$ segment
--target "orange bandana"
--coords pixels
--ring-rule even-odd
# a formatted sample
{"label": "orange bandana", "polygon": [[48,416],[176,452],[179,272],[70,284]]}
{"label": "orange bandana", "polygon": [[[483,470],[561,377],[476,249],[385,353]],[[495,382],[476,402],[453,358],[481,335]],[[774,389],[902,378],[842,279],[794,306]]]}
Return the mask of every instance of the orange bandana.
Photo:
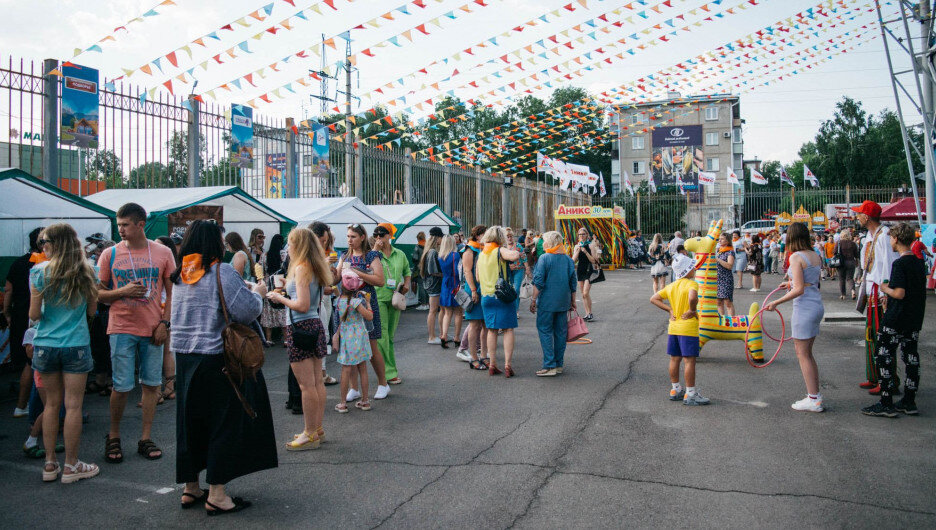
{"label": "orange bandana", "polygon": [[724,252],[728,252],[733,251],[733,247],[729,245],[730,246],[725,246],[719,247],[718,252],[720,253]]}
{"label": "orange bandana", "polygon": [[552,254],[561,254],[565,253],[564,250],[564,245],[560,243],[560,244],[556,245],[556,246],[544,249],[545,253]]}
{"label": "orange bandana", "polygon": [[[182,259],[180,278],[183,282],[190,285],[198,282],[203,277],[206,272],[202,265],[202,255],[197,253],[184,256]],[[218,263],[216,259],[211,265]]]}
{"label": "orange bandana", "polygon": [[500,246],[496,243],[491,242],[485,244],[483,250],[484,253],[487,254],[496,249]]}
{"label": "orange bandana", "polygon": [[481,244],[475,241],[471,240],[467,241],[467,245],[475,249],[480,249],[482,248]]}
{"label": "orange bandana", "polygon": [[42,263],[49,260],[49,259],[44,252],[39,253],[32,253],[29,260],[30,263],[37,264]]}

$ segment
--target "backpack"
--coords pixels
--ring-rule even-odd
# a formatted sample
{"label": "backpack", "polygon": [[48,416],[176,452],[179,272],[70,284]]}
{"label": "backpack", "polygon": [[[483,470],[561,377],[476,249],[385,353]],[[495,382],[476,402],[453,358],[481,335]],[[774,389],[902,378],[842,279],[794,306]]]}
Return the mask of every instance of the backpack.
{"label": "backpack", "polygon": [[219,298],[225,321],[225,325],[221,333],[223,344],[224,373],[231,384],[247,415],[254,419],[258,415],[246,401],[239,388],[246,378],[256,379],[256,374],[264,364],[264,354],[262,342],[258,334],[247,325],[231,321],[228,312],[220,277],[221,267],[219,263],[216,270]]}

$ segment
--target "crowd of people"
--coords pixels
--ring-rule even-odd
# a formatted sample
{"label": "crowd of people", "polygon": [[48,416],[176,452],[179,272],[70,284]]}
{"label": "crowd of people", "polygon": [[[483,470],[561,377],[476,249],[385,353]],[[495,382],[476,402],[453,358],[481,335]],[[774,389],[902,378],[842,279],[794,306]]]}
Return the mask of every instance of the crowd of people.
{"label": "crowd of people", "polygon": [[[347,249],[338,253],[331,227],[318,221],[269,238],[258,228],[245,239],[211,221],[194,221],[183,233],[151,240],[146,237],[146,211],[132,202],[116,211],[119,244],[95,233],[82,244],[73,228],[62,222],[34,230],[29,237],[30,252],[14,263],[7,278],[4,314],[11,327],[13,359],[22,370],[14,417],[29,416],[31,428],[23,449],[29,457],[43,459],[42,480],[69,483],[97,476],[101,467],[78,459],[84,395],[108,396],[110,419],[101,449],[106,463],[116,465],[124,460],[121,424],[130,392],[141,386],[142,425],[135,451],[143,458],[156,461],[164,456],[151,428],[160,403],[176,402],[176,480],[184,485],[181,507],[204,506],[209,515],[231,514],[250,506],[250,501],[229,494],[224,486],[237,477],[277,466],[277,444],[267,386],[259,365],[246,372],[230,351],[231,336],[266,349],[282,340],[289,362],[287,409],[302,417],[301,433],[281,442],[289,452],[316,449],[325,440],[326,385],[341,384],[334,412],[369,411],[403,381],[396,359],[395,336],[410,290],[417,310],[426,310],[427,343],[449,349],[471,369],[511,379],[522,298],[534,315],[543,358],[537,377],[554,377],[563,374],[570,315],[577,316],[580,295],[586,322],[595,320],[591,286],[601,276],[602,247],[586,228],[578,229],[575,241],[565,241],[560,233],[477,225],[464,236],[433,227],[409,255],[395,245],[396,226],[384,222],[369,233],[359,223],[347,226]],[[868,202],[855,210],[866,235],[857,239],[848,229],[815,237],[804,224],[793,224],[786,232],[749,235],[722,233],[716,250],[718,309],[724,316],[734,315],[733,291],[741,288],[747,271],[755,293],[761,289],[761,275],[784,272],[786,293],[768,304],[767,311],[792,300],[792,336],[808,394],[793,409],[818,412],[823,410],[813,346],[824,310],[819,290],[822,276],[838,279],[843,300],[850,281],[853,298],[865,297],[868,317],[867,381],[861,384],[881,399],[861,412],[879,416],[916,413],[914,397],[919,381],[917,342],[923,314],[926,270],[917,234],[905,223],[889,229],[879,223],[880,207]],[[653,282],[653,304],[669,313],[670,399],[689,405],[709,404],[696,385],[695,360],[699,353],[696,266],[679,231],[667,243],[656,233],[645,253]],[[907,369],[902,400],[892,401],[899,389],[895,363],[898,346]],[[331,353],[341,368],[339,379],[328,375],[324,362]],[[377,381],[372,396],[368,363]],[[64,445],[57,442],[61,423]]]}

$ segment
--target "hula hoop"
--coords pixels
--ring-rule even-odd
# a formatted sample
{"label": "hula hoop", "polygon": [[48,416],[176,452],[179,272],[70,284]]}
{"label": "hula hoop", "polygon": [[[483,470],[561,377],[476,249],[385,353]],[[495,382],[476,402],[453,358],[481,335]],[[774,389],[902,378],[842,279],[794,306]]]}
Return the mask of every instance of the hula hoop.
{"label": "hula hoop", "polygon": [[[785,324],[785,320],[781,312],[775,309],[774,311],[780,317],[781,323],[781,339],[779,340],[770,335],[762,325],[761,330],[767,337],[779,343],[775,352],[769,360],[761,364],[755,363],[748,347],[745,348],[746,358],[747,362],[754,368],[764,368],[772,364],[779,354],[784,342],[790,339],[785,336],[786,329]],[[766,308],[767,302],[772,295],[780,289],[779,287],[767,295],[764,302],[764,306],[750,319],[748,327],[745,334],[745,343],[747,343],[749,338],[751,327],[756,319],[760,318]]]}
{"label": "hula hoop", "polygon": [[573,341],[567,341],[567,344],[592,344],[592,340],[587,338],[580,338]]}

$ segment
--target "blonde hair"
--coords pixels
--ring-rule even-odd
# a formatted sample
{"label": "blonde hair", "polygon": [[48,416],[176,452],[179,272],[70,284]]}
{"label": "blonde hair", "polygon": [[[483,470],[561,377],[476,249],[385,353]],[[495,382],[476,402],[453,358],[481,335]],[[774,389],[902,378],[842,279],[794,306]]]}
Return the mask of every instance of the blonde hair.
{"label": "blonde hair", "polygon": [[288,234],[288,243],[293,255],[288,268],[287,279],[295,281],[299,279],[306,280],[310,283],[314,280],[322,286],[331,285],[333,281],[331,271],[326,261],[324,251],[319,240],[311,230],[304,228],[295,228]]}
{"label": "blonde hair", "polygon": [[[82,301],[89,302],[97,297],[97,279],[93,270],[85,258],[83,249],[74,228],[65,223],[56,223],[44,229],[40,237],[49,241],[52,248],[48,256],[49,262],[45,270],[45,285],[41,292],[44,299],[77,307]],[[58,300],[49,300],[55,296]]]}
{"label": "blonde hair", "polygon": [[421,256],[418,264],[418,268],[420,275],[424,275],[426,271],[425,267],[426,257],[430,249],[435,249],[438,253],[440,244],[441,238],[437,236],[430,236],[424,248],[423,252]]}
{"label": "blonde hair", "polygon": [[563,243],[564,241],[562,234],[557,231],[550,231],[542,234],[543,243],[544,247],[551,248]]}
{"label": "blonde hair", "polygon": [[481,239],[480,243],[495,243],[500,246],[506,245],[506,238],[505,231],[503,227],[495,225],[487,229]]}
{"label": "blonde hair", "polygon": [[456,247],[455,240],[452,235],[445,235],[442,239],[440,244],[439,255],[440,259],[446,259],[449,254],[455,251]]}

